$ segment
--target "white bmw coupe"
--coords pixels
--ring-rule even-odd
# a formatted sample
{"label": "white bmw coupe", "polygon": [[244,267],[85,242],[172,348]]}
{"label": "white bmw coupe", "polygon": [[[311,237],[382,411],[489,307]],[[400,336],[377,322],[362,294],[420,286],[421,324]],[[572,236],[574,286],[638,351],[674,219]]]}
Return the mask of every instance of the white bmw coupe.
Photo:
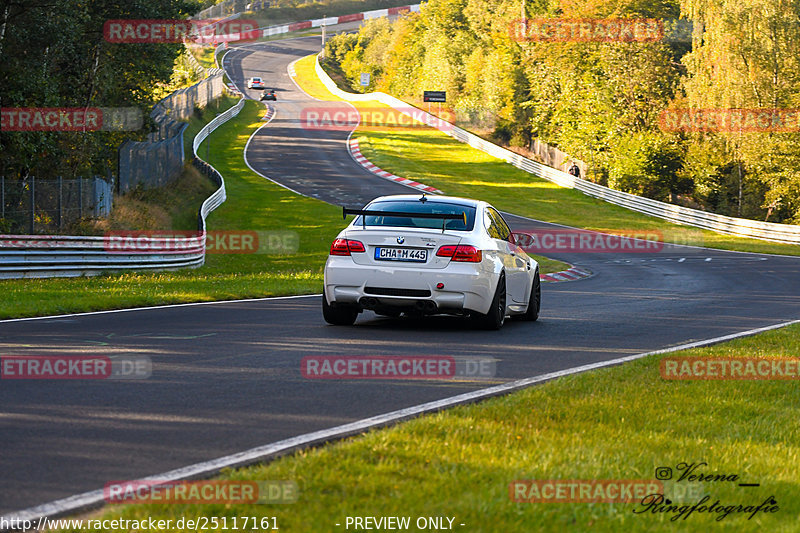
{"label": "white bmw coupe", "polygon": [[252,77],[248,79],[247,86],[248,89],[265,89],[265,84],[261,77]]}
{"label": "white bmw coupe", "polygon": [[435,196],[396,195],[376,198],[361,210],[343,208],[343,215],[357,215],[332,243],[324,271],[323,316],[328,323],[336,325],[351,325],[365,308],[386,316],[446,314],[464,315],[476,319],[487,329],[499,329],[508,315],[534,321],[538,318],[541,298],[538,263],[527,255],[516,243],[513,233],[499,212],[486,202],[455,197]]}

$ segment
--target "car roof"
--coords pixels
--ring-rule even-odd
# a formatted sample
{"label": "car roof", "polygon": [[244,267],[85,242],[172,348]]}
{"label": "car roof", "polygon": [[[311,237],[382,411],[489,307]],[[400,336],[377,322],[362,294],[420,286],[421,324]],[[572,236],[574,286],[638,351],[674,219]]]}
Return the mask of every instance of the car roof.
{"label": "car roof", "polygon": [[[477,200],[459,197],[436,195],[425,195],[427,201],[470,206],[474,208],[487,203]],[[407,195],[396,195],[382,196],[374,199],[369,203],[374,203],[380,201],[395,201],[399,200],[404,201],[419,201],[422,195],[420,194],[409,194]]]}

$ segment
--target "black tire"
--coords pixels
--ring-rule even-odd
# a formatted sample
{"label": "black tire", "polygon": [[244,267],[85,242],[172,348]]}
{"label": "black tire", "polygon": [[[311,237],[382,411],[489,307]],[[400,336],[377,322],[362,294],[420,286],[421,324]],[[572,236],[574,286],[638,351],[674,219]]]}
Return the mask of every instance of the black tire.
{"label": "black tire", "polygon": [[535,274],[530,294],[528,307],[524,315],[522,315],[522,319],[528,321],[534,321],[538,320],[541,303],[541,284],[538,267],[535,272]]}
{"label": "black tire", "polygon": [[504,274],[501,274],[489,311],[487,314],[481,316],[479,321],[484,329],[493,330],[499,330],[503,325],[505,320],[506,306],[506,298],[507,300],[505,278]]}
{"label": "black tire", "polygon": [[358,315],[358,310],[351,307],[338,307],[330,306],[323,290],[323,302],[322,304],[323,316],[326,322],[333,325],[341,325],[346,326],[353,325]]}

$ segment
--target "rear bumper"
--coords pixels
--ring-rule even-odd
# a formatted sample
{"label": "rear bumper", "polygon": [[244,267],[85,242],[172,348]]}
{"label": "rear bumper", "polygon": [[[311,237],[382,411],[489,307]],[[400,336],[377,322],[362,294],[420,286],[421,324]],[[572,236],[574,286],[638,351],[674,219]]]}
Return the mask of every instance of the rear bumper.
{"label": "rear bumper", "polygon": [[[330,256],[324,270],[324,288],[327,300],[333,305],[356,305],[362,308],[408,310],[443,313],[488,312],[498,277],[485,263],[451,263],[443,269],[421,269],[410,266],[377,266],[356,264],[348,257]],[[442,289],[435,288],[440,282],[444,285]],[[433,302],[435,308],[428,302]]]}

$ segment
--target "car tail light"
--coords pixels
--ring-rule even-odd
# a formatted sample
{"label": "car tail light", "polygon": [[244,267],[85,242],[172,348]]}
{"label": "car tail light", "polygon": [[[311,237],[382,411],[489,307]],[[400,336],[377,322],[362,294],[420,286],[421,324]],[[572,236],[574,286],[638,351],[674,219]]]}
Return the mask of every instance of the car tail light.
{"label": "car tail light", "polygon": [[473,246],[465,245],[459,245],[452,259],[453,261],[468,262],[482,262],[482,251]]}
{"label": "car tail light", "polygon": [[443,245],[436,251],[436,256],[441,257],[450,257],[452,258],[458,246],[454,245]]}
{"label": "car tail light", "polygon": [[450,257],[452,261],[465,262],[482,262],[482,251],[471,245],[442,245],[437,251],[436,256],[441,257]]}
{"label": "car tail light", "polygon": [[355,240],[347,240],[348,246],[349,251],[353,253],[362,253],[366,251],[363,243],[359,241]]}
{"label": "car tail light", "polygon": [[330,255],[343,256],[349,256],[353,253],[366,252],[365,248],[362,242],[356,240],[352,240],[337,238],[332,243],[330,251]]}

